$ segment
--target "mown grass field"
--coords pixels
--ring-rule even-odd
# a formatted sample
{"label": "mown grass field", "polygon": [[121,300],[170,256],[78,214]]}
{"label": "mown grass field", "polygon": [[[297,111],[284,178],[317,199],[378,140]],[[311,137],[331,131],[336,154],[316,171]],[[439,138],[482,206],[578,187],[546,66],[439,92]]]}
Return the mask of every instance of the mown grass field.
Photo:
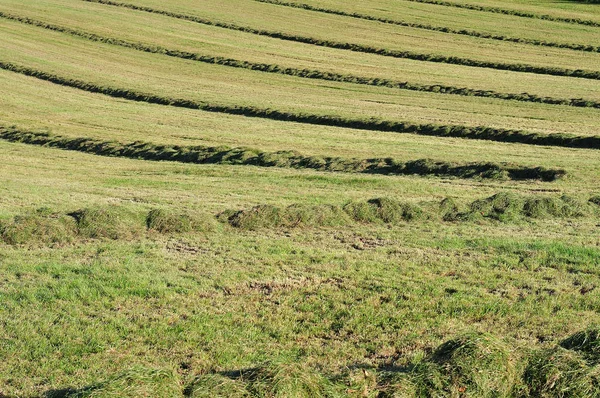
{"label": "mown grass field", "polygon": [[583,2],[469,0],[465,1],[412,0],[190,1],[122,0],[2,0],[0,8],[0,304],[0,397],[600,397],[600,156],[600,5]]}

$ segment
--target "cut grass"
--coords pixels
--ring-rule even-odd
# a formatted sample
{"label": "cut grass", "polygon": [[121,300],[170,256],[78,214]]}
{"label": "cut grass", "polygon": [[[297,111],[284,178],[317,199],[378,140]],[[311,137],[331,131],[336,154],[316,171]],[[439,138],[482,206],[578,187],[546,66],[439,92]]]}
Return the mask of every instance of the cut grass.
{"label": "cut grass", "polygon": [[62,244],[72,242],[77,232],[77,226],[74,219],[65,215],[54,213],[48,209],[42,208],[30,214],[15,216],[11,222],[0,223],[0,235],[3,241],[12,245],[32,244],[49,245]]}
{"label": "cut grass", "polygon": [[[298,2],[313,7],[344,11],[351,14],[357,14],[387,20],[399,20],[410,23],[421,24],[439,29],[448,29],[466,32],[473,31],[496,36],[500,38],[509,36],[537,41],[563,42],[589,44],[595,46],[598,38],[598,32],[596,27],[573,24],[566,24],[540,19],[524,20],[513,15],[480,12],[476,10],[454,8],[442,13],[445,9],[432,4],[402,1],[374,0],[350,4],[341,0],[303,0]],[[584,16],[591,17],[595,13],[587,7],[589,12],[573,12],[572,16]],[[553,11],[550,7],[564,4],[553,2],[545,2],[544,10]],[[506,1],[495,4],[507,5]],[[575,6],[573,10],[584,11]],[[496,2],[487,0],[490,5]],[[485,5],[480,0],[478,5]]]}
{"label": "cut grass", "polygon": [[196,214],[177,213],[171,210],[163,209],[152,209],[146,218],[147,229],[163,233],[182,233],[195,231],[196,232],[207,232],[215,230],[215,223],[213,219],[209,217]]}
{"label": "cut grass", "polygon": [[210,372],[197,376],[186,385],[181,376],[171,370],[136,367],[86,387],[50,392],[45,396],[69,398],[82,397],[145,396],[178,397],[295,397],[299,398],[360,396],[413,397],[429,396],[444,397],[460,396],[465,397],[572,397],[595,396],[599,391],[595,381],[598,371],[574,351],[558,347],[518,354],[507,342],[485,333],[469,333],[458,336],[441,344],[431,354],[402,370],[389,371],[372,368],[346,372],[340,375],[323,374],[305,363],[281,361],[267,362],[255,367],[238,371]]}
{"label": "cut grass", "polygon": [[405,122],[399,122],[386,120],[368,119],[349,119],[336,116],[309,115],[305,114],[286,112],[265,108],[258,108],[250,106],[232,106],[204,103],[186,99],[165,97],[124,89],[95,85],[84,81],[66,78],[26,67],[0,61],[0,68],[6,70],[47,81],[60,85],[118,98],[123,98],[133,101],[214,112],[283,121],[369,130],[415,134],[420,135],[477,139],[505,142],[513,142],[535,145],[546,145],[579,148],[600,149],[600,136],[577,136],[570,134],[541,134],[519,130],[512,130],[479,126],[474,127],[454,125],[435,125],[431,124],[421,125]]}
{"label": "cut grass", "polygon": [[87,208],[76,211],[70,214],[77,222],[79,234],[87,238],[97,239],[106,238],[116,240],[130,240],[134,238],[138,238],[143,234],[144,230],[143,218],[138,214],[128,209],[116,206],[106,207]]}
{"label": "cut grass", "polygon": [[[380,47],[384,43],[373,41],[367,41],[362,37],[363,43],[349,42],[340,41],[330,35],[325,39],[317,38],[313,36],[305,36],[306,32],[295,34],[286,32],[261,29],[211,20],[187,14],[182,14],[161,9],[128,3],[115,2],[110,0],[83,0],[90,2],[128,8],[139,11],[150,12],[199,23],[214,26],[280,39],[327,47],[380,55],[397,58],[401,58],[438,63],[443,63],[511,71],[583,78],[596,80],[600,79],[600,72],[590,69],[583,69],[589,64],[591,68],[595,67],[597,61],[591,61],[597,54],[587,58],[575,55],[575,58],[581,58],[581,62],[572,68],[558,67],[547,60],[539,59],[543,66],[531,62],[532,56],[531,51],[528,58],[523,58],[522,63],[505,63],[501,54],[495,54],[495,61],[478,59],[477,52],[471,52],[472,57],[463,57],[464,49],[457,48],[450,53],[447,49],[440,50],[446,54],[417,52],[418,46],[407,46],[401,49],[389,42],[390,48]],[[563,64],[570,63],[568,54],[561,54],[559,58],[564,58]],[[478,43],[471,43],[467,48],[476,47]],[[258,10],[247,10],[251,13],[260,14]],[[427,39],[418,43],[420,44],[427,43]],[[333,31],[344,31],[333,27]],[[239,8],[231,11],[240,13]],[[262,21],[262,25],[270,23],[267,21]],[[278,12],[274,8],[272,12]],[[296,27],[296,31],[302,32]],[[288,29],[293,27],[289,24]],[[556,49],[557,52],[563,49]],[[312,33],[316,33],[313,28]]]}
{"label": "cut grass", "polygon": [[[92,155],[0,140],[0,225],[11,226],[23,244],[0,243],[0,395],[15,396],[402,396],[548,396],[597,394],[597,326],[600,321],[598,226],[600,211],[597,151],[378,132],[212,112],[125,100],[58,85],[9,71],[0,71],[0,85],[7,91],[0,100],[0,119],[25,131],[49,127],[71,145],[115,154],[125,149],[118,143],[139,141],[140,149],[163,162]],[[597,110],[485,98],[471,98],[294,77],[195,62],[90,41],[1,19],[2,60],[96,88],[122,88],[121,94],[148,93],[148,98],[177,99],[238,109],[277,109],[278,115],[329,116],[342,120],[391,121],[423,125],[485,126],[541,134],[566,133],[581,137],[597,135]],[[0,10],[99,35],[158,47],[231,58],[292,68],[385,79],[410,66],[420,84],[434,85],[434,79],[457,82],[445,85],[509,92],[530,91],[539,96],[596,98],[598,82],[404,60],[302,44],[95,3],[66,0],[3,1]],[[496,50],[484,51],[492,41],[390,26],[379,23],[243,1],[132,1],[235,25],[387,48],[409,44],[419,52],[472,57],[489,61],[499,56],[566,68],[592,65],[595,59],[570,50],[548,49],[547,62],[535,46],[495,42]],[[339,173],[289,167],[297,153],[310,154],[309,165],[340,170],[350,166],[347,159],[437,159],[404,164],[413,173],[448,164],[518,164],[528,168],[567,169],[570,177],[550,182]],[[214,149],[224,163],[196,164],[166,161],[194,146]],[[253,153],[231,147],[261,148],[263,164],[285,166],[268,168],[224,164],[252,159]],[[508,7],[577,10],[574,4],[527,6],[529,0],[507,0]],[[62,232],[52,224],[64,217],[74,236],[66,240],[35,236]],[[579,24],[563,24],[554,34],[576,44]],[[450,20],[469,13],[487,13],[448,7]],[[380,0],[370,0],[363,5],[348,5],[347,11],[378,6]],[[241,224],[257,228],[233,228],[225,222],[237,214]],[[88,225],[67,216],[77,209]],[[82,231],[121,239],[83,237]],[[34,134],[30,138],[43,144],[48,134]],[[504,170],[490,168],[488,176],[504,176]],[[532,27],[556,22],[529,19]],[[476,0],[491,7],[495,0]],[[258,202],[264,211],[250,212]],[[31,211],[44,205],[54,210]]]}
{"label": "cut grass", "polygon": [[[75,81],[94,87],[108,87],[124,95],[128,92],[142,94],[151,100],[176,100],[188,105],[201,103],[204,109],[214,105],[214,111],[230,108],[239,108],[237,112],[244,115],[247,109],[270,110],[271,118],[283,118],[287,115],[303,114],[305,120],[329,116],[350,120],[375,119],[369,125],[374,125],[376,121],[411,122],[415,124],[459,124],[475,127],[487,126],[504,130],[513,129],[537,132],[560,133],[567,131],[584,135],[596,135],[597,110],[520,102],[506,108],[506,101],[491,98],[453,97],[432,93],[401,91],[383,87],[374,87],[273,75],[268,84],[262,79],[263,73],[206,64],[199,69],[195,62],[148,54],[95,42],[93,52],[87,41],[48,31],[48,37],[66,41],[69,45],[52,42],[41,44],[28,42],[27,46],[34,46],[36,56],[23,51],[21,35],[29,36],[42,29],[7,21],[1,22],[15,26],[14,30],[9,31],[3,44],[12,48],[2,55],[5,60],[20,59],[19,64],[26,60],[29,69]],[[81,53],[59,59],[49,53],[65,51],[73,46],[80,48]],[[91,63],[101,63],[104,68],[99,72]],[[178,68],[178,75],[170,74],[171,68]],[[297,102],[298,95],[305,96],[305,101]],[[130,73],[129,68],[138,72]],[[342,92],[353,93],[347,96]]]}
{"label": "cut grass", "polygon": [[[585,80],[509,72],[398,59],[291,42],[201,24],[183,23],[177,19],[157,14],[130,11],[122,8],[106,7],[93,3],[74,3],[63,0],[41,0],[25,7],[13,0],[5,0],[1,11],[32,19],[51,22],[77,31],[86,31],[102,37],[113,37],[130,42],[140,42],[149,45],[179,50],[183,52],[208,54],[228,59],[240,59],[240,53],[244,54],[243,59],[254,64],[275,64],[284,68],[318,70],[334,74],[364,76],[370,79],[389,80],[393,78],[425,86],[438,85],[442,87],[466,87],[480,91],[512,92],[519,86],[518,93],[525,92],[538,97],[571,98],[588,98],[600,101],[600,85]],[[561,37],[569,36],[569,32],[565,32]],[[128,26],[127,30],[121,29],[124,25]]]}
{"label": "cut grass", "polygon": [[592,45],[554,42],[543,40],[528,39],[528,38],[491,34],[478,31],[463,29],[455,29],[445,26],[436,26],[402,20],[379,17],[371,15],[352,12],[348,12],[337,9],[325,8],[304,3],[292,2],[277,0],[254,0],[259,2],[325,13],[384,23],[394,25],[441,32],[468,36],[480,38],[520,43],[548,47],[565,48],[573,50],[592,52],[600,52],[600,47]]}
{"label": "cut grass", "polygon": [[302,168],[324,171],[396,175],[449,176],[464,178],[503,179],[536,179],[544,181],[554,181],[561,178],[566,174],[566,170],[556,169],[552,170],[541,167],[525,167],[506,164],[483,163],[477,164],[454,164],[446,162],[438,162],[428,159],[402,162],[391,158],[369,159],[348,159],[327,157],[305,156],[293,151],[282,151],[270,153],[248,148],[206,147],[197,146],[191,147],[157,145],[145,142],[124,143],[94,140],[86,137],[71,138],[56,136],[43,132],[22,131],[15,128],[5,128],[0,126],[0,138],[9,141],[70,150],[105,156],[122,157],[157,161],[166,160],[200,164],[207,163],[220,164],[252,165],[265,167]]}
{"label": "cut grass", "polygon": [[211,64],[304,78],[392,88],[405,90],[429,92],[444,94],[481,97],[559,105],[565,105],[579,107],[600,108],[600,102],[581,98],[574,98],[570,99],[543,97],[526,93],[517,94],[496,92],[491,90],[478,90],[460,87],[433,85],[423,85],[407,82],[342,74],[317,70],[293,68],[288,68],[273,64],[257,63],[172,49],[97,35],[92,33],[68,28],[39,21],[0,12],[0,18],[11,20],[78,37],[93,41],[116,45],[141,51]]}
{"label": "cut grass", "polygon": [[600,22],[588,19],[560,17],[551,15],[525,12],[514,9],[493,7],[464,3],[459,3],[451,1],[435,0],[402,0],[407,1],[450,7],[464,8],[472,10],[509,15],[513,15],[519,17],[545,20],[583,25],[588,26],[600,27]]}
{"label": "cut grass", "polygon": [[558,197],[542,196],[523,196],[513,193],[501,192],[490,197],[472,202],[466,212],[460,212],[458,207],[449,197],[438,203],[425,205],[428,211],[415,204],[386,197],[371,199],[365,202],[351,202],[339,207],[332,205],[301,206],[297,204],[282,208],[271,205],[259,205],[247,210],[225,211],[217,217],[237,228],[252,230],[264,228],[291,228],[301,226],[324,227],[349,225],[351,220],[361,223],[384,223],[393,225],[430,219],[449,221],[476,221],[482,219],[489,219],[504,222],[518,222],[524,220],[553,218],[574,219],[597,214],[597,210],[585,203],[567,196]]}
{"label": "cut grass", "polygon": [[417,390],[416,396],[454,396],[477,397],[512,397],[518,382],[519,370],[517,364],[517,357],[509,345],[490,335],[480,334],[473,334],[458,337],[442,344],[429,356],[415,366],[411,373],[411,378]]}

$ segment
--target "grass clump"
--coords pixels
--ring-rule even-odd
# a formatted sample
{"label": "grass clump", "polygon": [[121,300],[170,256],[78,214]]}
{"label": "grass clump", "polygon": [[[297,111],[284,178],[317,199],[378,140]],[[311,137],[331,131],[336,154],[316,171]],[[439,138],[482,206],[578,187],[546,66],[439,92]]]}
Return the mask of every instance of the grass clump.
{"label": "grass clump", "polygon": [[100,207],[84,208],[71,214],[76,220],[79,233],[83,237],[96,239],[103,238],[117,240],[122,239],[126,240],[141,236],[145,232],[146,226],[142,215],[120,206],[106,206]]}
{"label": "grass clump", "polygon": [[559,198],[549,197],[538,197],[529,198],[525,201],[523,210],[525,216],[535,218],[560,217],[582,217],[586,212],[582,203],[571,197],[564,195]]}
{"label": "grass clump", "polygon": [[546,398],[555,397],[585,397],[600,396],[600,386],[598,382],[600,375],[596,367],[590,367],[580,353],[561,347],[542,351],[534,355],[529,362],[524,374],[524,381],[526,385],[526,396]]}
{"label": "grass clump", "polygon": [[589,361],[596,364],[600,362],[600,329],[591,328],[587,330],[579,332],[562,341],[559,345],[564,348],[575,351],[581,354]]}
{"label": "grass clump", "polygon": [[187,387],[185,396],[192,398],[243,398],[251,396],[244,384],[240,381],[215,373],[198,376],[191,385]]}
{"label": "grass clump", "polygon": [[[230,215],[227,219],[231,225],[238,228],[252,230],[261,228],[276,227],[303,227],[338,226],[345,225],[350,222],[348,215],[338,206],[332,205],[305,205],[295,204],[284,208],[280,208],[269,205],[262,205],[256,206],[249,210],[241,210]],[[222,219],[224,216],[218,217]]]}
{"label": "grass clump", "polygon": [[537,196],[532,196],[528,197],[508,192],[501,192],[488,198],[474,201],[471,205],[469,211],[461,213],[455,212],[450,212],[443,218],[448,221],[472,221],[483,218],[489,218],[504,222],[516,221],[526,218],[550,218],[554,217],[558,218],[581,217],[588,213],[589,208],[583,203],[576,199],[566,195],[559,197]]}
{"label": "grass clump", "polygon": [[68,392],[60,396],[67,398],[106,398],[129,397],[133,398],[144,397],[156,397],[173,398],[182,396],[182,387],[179,378],[175,372],[162,369],[150,369],[142,367],[136,367],[131,369],[104,381],[81,389]]}
{"label": "grass clump", "polygon": [[204,232],[214,230],[214,220],[210,217],[203,216],[196,214],[178,213],[164,209],[153,209],[148,214],[146,218],[146,224],[148,229],[163,233],[181,233],[195,231],[200,231]]}
{"label": "grass clump", "polygon": [[[480,217],[495,219],[501,221],[512,221],[521,218],[524,203],[522,198],[518,195],[507,192],[501,192],[490,197],[473,202],[470,207],[470,211],[466,214],[466,218],[473,219]],[[461,218],[465,218],[464,213]]]}
{"label": "grass clump", "polygon": [[291,397],[298,398],[339,397],[346,396],[331,381],[319,373],[311,369],[306,365],[295,362],[287,363],[270,363],[256,369],[249,378],[248,389],[253,396],[264,397],[278,397],[285,398]]}
{"label": "grass clump", "polygon": [[365,223],[375,223],[380,221],[375,207],[370,204],[366,202],[360,202],[354,201],[345,205],[343,209],[352,219],[358,222]]}
{"label": "grass clump", "polygon": [[301,205],[291,205],[285,209],[283,222],[288,226],[339,226],[346,225],[350,222],[348,215],[339,206],[331,205],[315,205],[311,206]]}
{"label": "grass clump", "polygon": [[228,218],[228,222],[234,227],[242,229],[253,230],[261,228],[275,227],[282,225],[282,210],[276,206],[268,205],[259,205],[247,210],[237,211]]}
{"label": "grass clump", "polygon": [[412,378],[418,392],[418,396],[452,396],[475,397],[511,397],[518,376],[517,363],[510,348],[505,344],[486,334],[468,334],[446,342],[416,366],[412,373]]}
{"label": "grass clump", "polygon": [[58,244],[71,242],[75,238],[77,231],[77,227],[74,219],[68,216],[52,212],[47,209],[40,209],[30,214],[16,216],[10,221],[0,225],[0,236],[5,243],[14,245],[33,244]]}
{"label": "grass clump", "polygon": [[445,198],[440,202],[439,207],[439,211],[441,218],[445,221],[449,221],[456,220],[458,216],[459,212],[459,208],[456,202],[451,198]]}
{"label": "grass clump", "polygon": [[378,218],[379,218],[386,223],[395,224],[404,221],[411,221],[425,218],[425,214],[421,208],[415,205],[388,198],[376,198],[368,201],[369,204],[374,207]]}

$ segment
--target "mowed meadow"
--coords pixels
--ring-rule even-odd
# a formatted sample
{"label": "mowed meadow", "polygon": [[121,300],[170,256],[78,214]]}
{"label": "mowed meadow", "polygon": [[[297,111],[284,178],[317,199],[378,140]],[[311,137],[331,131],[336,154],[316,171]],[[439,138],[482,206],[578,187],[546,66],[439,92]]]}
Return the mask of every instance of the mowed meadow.
{"label": "mowed meadow", "polygon": [[597,1],[515,0],[201,0],[0,0],[0,397],[600,397],[600,5]]}

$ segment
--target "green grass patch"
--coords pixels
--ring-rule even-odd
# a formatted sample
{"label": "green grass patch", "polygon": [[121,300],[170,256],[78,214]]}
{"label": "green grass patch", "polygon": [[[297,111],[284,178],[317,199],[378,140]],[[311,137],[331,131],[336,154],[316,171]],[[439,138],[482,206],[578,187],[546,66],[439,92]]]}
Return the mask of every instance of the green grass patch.
{"label": "green grass patch", "polygon": [[77,233],[77,225],[73,218],[63,214],[55,213],[48,209],[40,209],[29,214],[16,216],[11,220],[0,223],[0,235],[3,241],[9,244],[16,245],[50,245],[63,244],[72,242]]}
{"label": "green grass patch", "polygon": [[207,215],[183,213],[165,209],[153,209],[148,214],[146,218],[146,224],[148,229],[163,233],[182,233],[195,231],[200,232],[207,232],[215,230],[215,218],[211,216]]}
{"label": "green grass patch", "polygon": [[145,232],[144,216],[139,212],[120,206],[115,205],[111,206],[84,208],[70,214],[76,220],[79,233],[82,237],[96,239],[130,240],[142,236]]}

